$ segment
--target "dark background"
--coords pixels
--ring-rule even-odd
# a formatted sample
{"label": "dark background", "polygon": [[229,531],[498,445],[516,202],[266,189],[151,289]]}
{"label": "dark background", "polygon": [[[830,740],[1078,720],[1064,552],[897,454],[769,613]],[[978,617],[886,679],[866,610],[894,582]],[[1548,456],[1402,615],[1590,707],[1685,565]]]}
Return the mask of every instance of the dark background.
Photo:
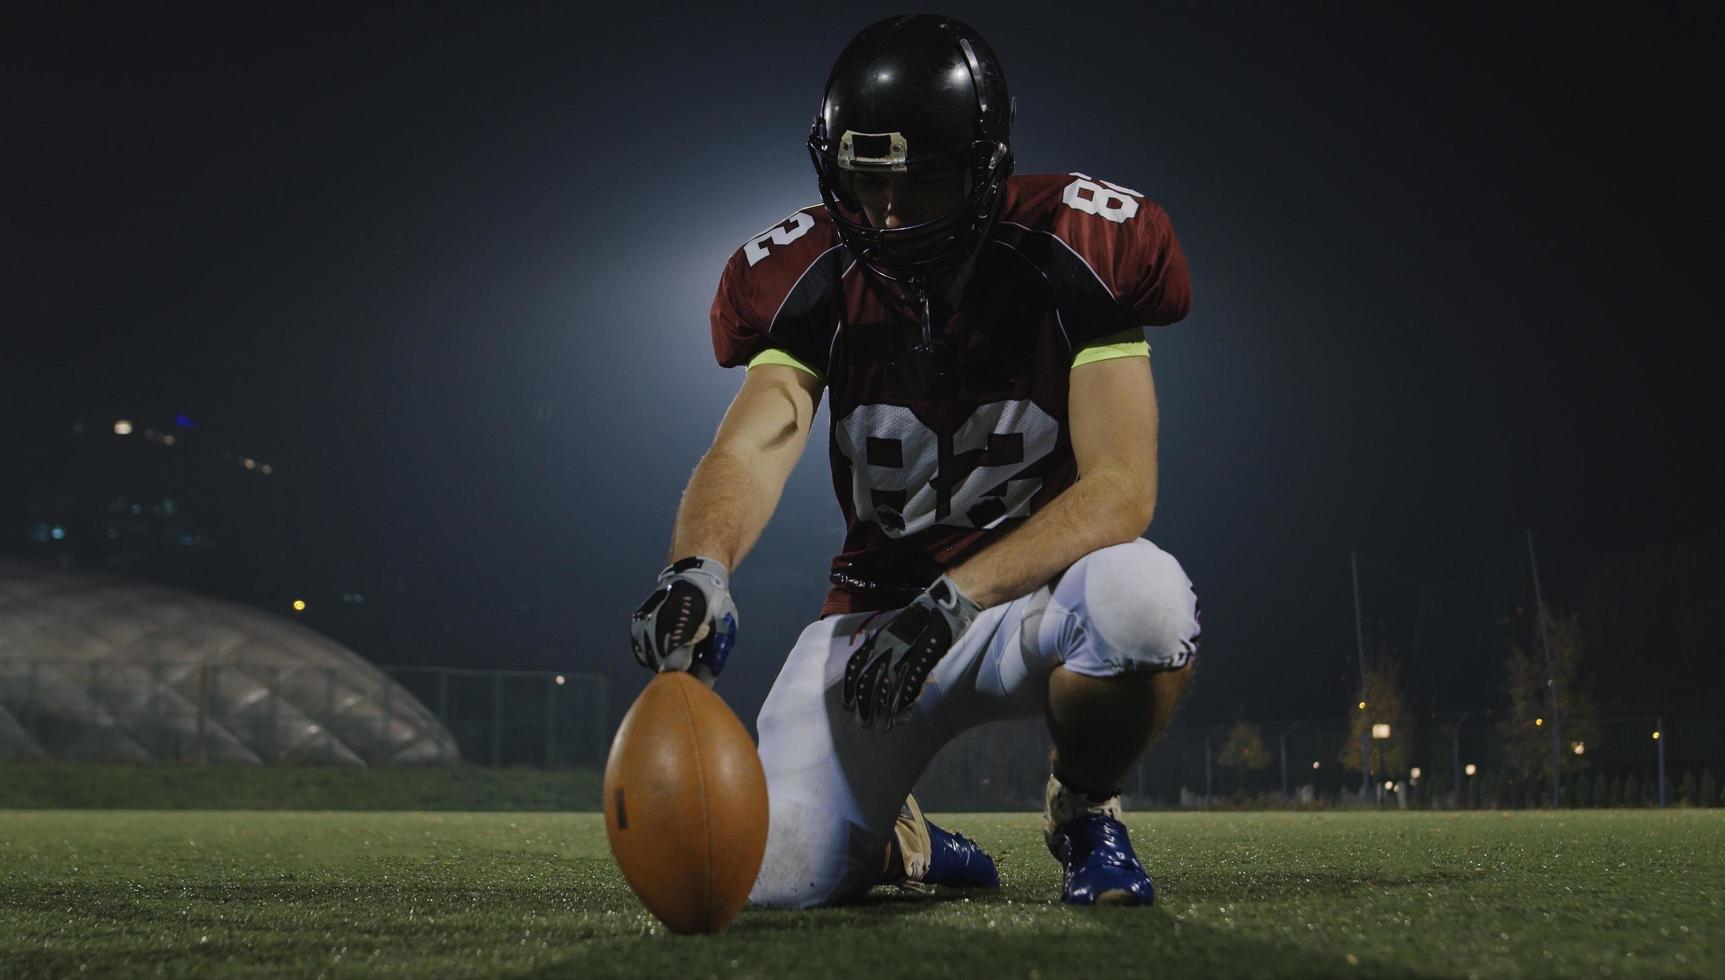
{"label": "dark background", "polygon": [[[571,4],[128,10],[77,8],[2,22],[3,158],[0,551],[112,567],[286,610],[303,596],[306,621],[381,662],[548,668],[609,674],[622,704],[644,680],[627,656],[624,621],[663,563],[676,499],[742,376],[713,365],[706,316],[722,262],[742,241],[817,196],[802,143],[830,62],[848,37],[894,7],[702,9],[637,5],[602,16]],[[1183,560],[1205,604],[1204,670],[1186,711],[1193,719],[1343,714],[1357,678],[1349,551],[1428,580],[1466,573],[1532,528],[1537,538],[1605,552],[1636,552],[1699,540],[1723,520],[1714,334],[1720,245],[1716,105],[1704,93],[1719,45],[1718,14],[1702,6],[1191,4],[1107,7],[949,6],[991,40],[1018,99],[1018,171],[1081,171],[1141,190],[1169,210],[1194,270],[1193,315],[1151,335],[1162,413],[1162,497],[1150,536]],[[751,718],[797,631],[815,615],[842,527],[825,470],[824,417],[773,525],[735,578],[744,631],[722,690]],[[1602,669],[1623,699],[1710,696],[1723,676],[1716,642],[1706,651],[1637,650],[1632,668]],[[175,552],[145,514],[131,552],[93,514],[121,489],[176,486],[211,539]],[[1498,700],[1500,680],[1480,675],[1478,704]],[[180,436],[173,447],[142,441],[143,428]]]}

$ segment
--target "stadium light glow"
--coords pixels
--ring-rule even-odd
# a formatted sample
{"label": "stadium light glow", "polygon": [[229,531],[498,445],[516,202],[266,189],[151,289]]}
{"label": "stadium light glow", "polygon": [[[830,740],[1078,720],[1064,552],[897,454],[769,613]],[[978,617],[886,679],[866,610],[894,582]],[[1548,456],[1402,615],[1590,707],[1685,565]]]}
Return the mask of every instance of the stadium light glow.
{"label": "stadium light glow", "polygon": [[292,603],[292,607],[295,612],[303,612],[306,608],[306,604],[304,600],[300,599],[295,599]]}
{"label": "stadium light glow", "polygon": [[1416,766],[1411,768],[1410,773],[1410,781],[1416,781],[1420,779],[1422,775],[1422,769]]}
{"label": "stadium light glow", "polygon": [[1396,785],[1393,780],[1386,780],[1383,785],[1384,791],[1393,791]]}
{"label": "stadium light glow", "polygon": [[1363,700],[1358,703],[1358,710],[1364,710],[1367,706],[1366,702]]}
{"label": "stadium light glow", "polygon": [[128,420],[122,419],[116,421],[113,426],[114,434],[123,436],[131,434],[133,430],[133,424]]}
{"label": "stadium light glow", "polygon": [[1652,734],[1652,739],[1658,741],[1661,737],[1662,732],[1655,730]]}
{"label": "stadium light glow", "polygon": [[1472,763],[1465,765],[1464,774],[1471,777],[1477,774],[1477,766]]}
{"label": "stadium light glow", "polygon": [[1544,719],[1541,717],[1536,717],[1535,722],[1534,721],[1536,727],[1543,726]]}
{"label": "stadium light glow", "polygon": [[1578,756],[1585,754],[1585,743],[1581,741],[1577,741],[1572,743],[1571,747],[1574,754]]}
{"label": "stadium light glow", "polygon": [[1386,723],[1376,723],[1372,725],[1371,734],[1372,738],[1378,740],[1384,740],[1391,737],[1391,726]]}

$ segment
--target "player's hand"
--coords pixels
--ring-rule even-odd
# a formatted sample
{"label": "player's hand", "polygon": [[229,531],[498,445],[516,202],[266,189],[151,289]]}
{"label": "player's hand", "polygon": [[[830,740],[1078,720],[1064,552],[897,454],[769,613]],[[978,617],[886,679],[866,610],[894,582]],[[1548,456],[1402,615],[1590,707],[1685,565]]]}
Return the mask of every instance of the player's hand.
{"label": "player's hand", "polygon": [[649,669],[660,672],[672,670],[690,671],[709,682],[720,673],[736,638],[738,613],[729,591],[727,569],[715,559],[691,556],[675,562],[660,573],[657,588],[631,617],[632,652],[636,660]]}
{"label": "player's hand", "polygon": [[887,728],[913,707],[930,672],[981,612],[981,607],[957,589],[948,577],[944,575],[864,642],[847,663],[843,682],[843,703],[846,710],[854,710],[866,728],[877,718],[883,719]]}

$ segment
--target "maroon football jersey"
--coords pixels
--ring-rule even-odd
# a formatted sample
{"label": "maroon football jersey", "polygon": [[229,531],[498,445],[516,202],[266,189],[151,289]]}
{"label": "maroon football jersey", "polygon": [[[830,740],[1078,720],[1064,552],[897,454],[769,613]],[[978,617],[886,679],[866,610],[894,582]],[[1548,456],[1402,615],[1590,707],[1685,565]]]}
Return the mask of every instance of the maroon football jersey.
{"label": "maroon football jersey", "polygon": [[1073,483],[1077,474],[1067,426],[1069,373],[1080,348],[1131,328],[1172,323],[1186,316],[1191,296],[1186,263],[1166,213],[1138,192],[1079,174],[1014,176],[1008,182],[1000,218],[975,260],[975,269],[955,307],[938,302],[934,322],[951,354],[938,389],[907,381],[908,352],[922,340],[919,311],[898,286],[858,267],[821,205],[799,211],[738,249],[724,270],[711,313],[713,343],[720,365],[743,365],[767,348],[779,349],[824,374],[830,401],[830,457],[834,488],[848,528],[843,548],[831,563],[831,588],[821,615],[903,606],[942,573],[1016,525]]}

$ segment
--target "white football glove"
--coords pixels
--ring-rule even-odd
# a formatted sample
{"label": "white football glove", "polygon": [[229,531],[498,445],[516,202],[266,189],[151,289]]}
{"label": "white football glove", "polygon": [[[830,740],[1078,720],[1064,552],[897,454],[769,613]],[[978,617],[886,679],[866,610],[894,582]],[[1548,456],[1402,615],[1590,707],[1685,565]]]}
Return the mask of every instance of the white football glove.
{"label": "white football glove", "polygon": [[672,670],[690,671],[706,680],[717,678],[736,639],[738,612],[729,592],[727,569],[715,559],[691,556],[675,562],[660,573],[658,587],[631,617],[632,655],[646,668],[660,672]]}

